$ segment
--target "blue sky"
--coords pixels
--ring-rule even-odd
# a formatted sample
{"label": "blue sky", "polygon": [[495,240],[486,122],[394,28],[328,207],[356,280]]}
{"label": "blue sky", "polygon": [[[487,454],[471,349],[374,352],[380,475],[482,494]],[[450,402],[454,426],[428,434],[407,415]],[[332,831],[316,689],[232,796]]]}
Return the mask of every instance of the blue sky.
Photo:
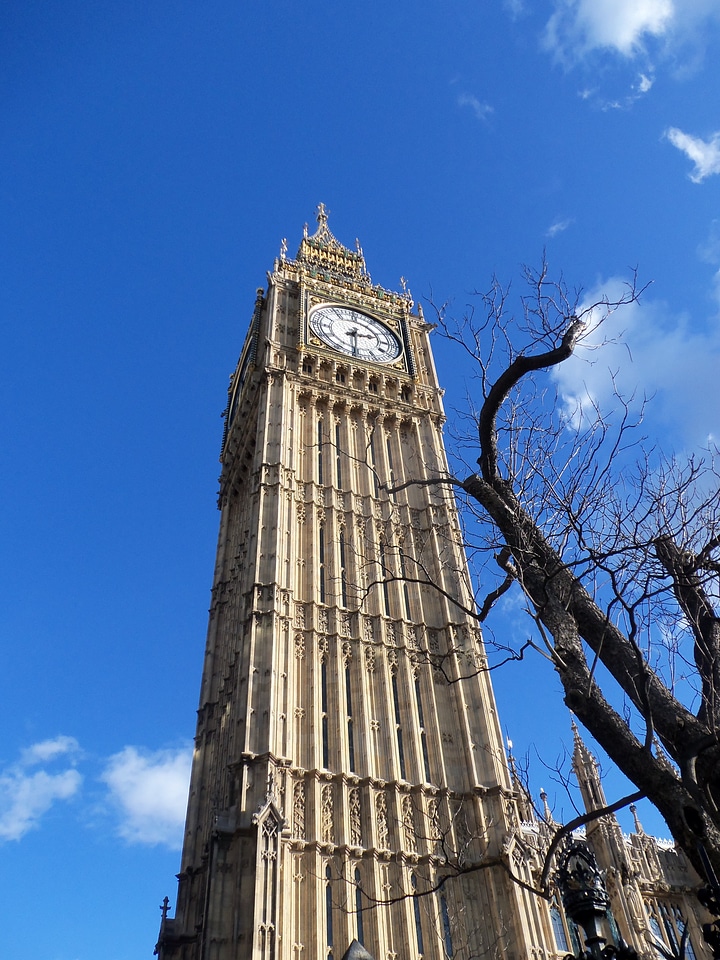
{"label": "blue sky", "polygon": [[[509,281],[546,251],[551,268],[584,290],[611,289],[636,266],[650,289],[617,323],[627,342],[602,364],[567,367],[559,386],[568,397],[587,387],[603,402],[607,365],[617,365],[623,387],[656,395],[648,427],[668,449],[692,450],[720,431],[717,375],[720,346],[720,12],[714,0],[570,0],[367,4],[203,2],[44,3],[8,1],[0,25],[1,244],[1,579],[0,898],[5,908],[4,955],[19,960],[128,960],[152,955],[163,895],[174,901],[189,744],[193,734],[217,525],[215,497],[224,392],[241,346],[255,295],[285,236],[292,254],[318,201],[328,205],[332,232],[349,246],[359,236],[374,280],[397,290],[404,275],[417,301],[447,302],[459,314],[494,273]],[[554,679],[531,662],[497,676],[501,718],[520,755],[537,744],[551,763],[571,738]],[[454,354],[439,341],[435,346],[449,413],[464,402]]]}

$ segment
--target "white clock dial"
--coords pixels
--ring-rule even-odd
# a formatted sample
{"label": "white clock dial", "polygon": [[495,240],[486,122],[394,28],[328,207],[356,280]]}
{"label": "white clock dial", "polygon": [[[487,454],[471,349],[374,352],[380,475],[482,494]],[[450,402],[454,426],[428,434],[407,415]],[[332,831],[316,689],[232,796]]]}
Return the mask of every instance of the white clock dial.
{"label": "white clock dial", "polygon": [[386,326],[373,317],[352,308],[338,305],[324,305],[313,309],[309,319],[310,330],[328,345],[352,357],[376,363],[389,363],[401,356],[402,348],[399,340]]}

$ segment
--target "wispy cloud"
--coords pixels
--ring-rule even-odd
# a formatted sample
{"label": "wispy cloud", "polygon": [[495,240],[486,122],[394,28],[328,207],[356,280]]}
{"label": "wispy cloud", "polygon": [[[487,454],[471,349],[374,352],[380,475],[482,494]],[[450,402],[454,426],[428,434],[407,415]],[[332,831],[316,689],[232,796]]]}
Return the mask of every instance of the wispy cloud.
{"label": "wispy cloud", "polygon": [[640,50],[646,37],[660,37],[670,28],[675,12],[673,0],[636,0],[632,4],[622,0],[556,0],[555,10],[545,28],[544,41],[546,48],[565,60],[574,60],[593,49],[611,49],[628,58]]}
{"label": "wispy cloud", "polygon": [[525,0],[503,0],[503,6],[514,20],[517,20],[527,12]]}
{"label": "wispy cloud", "polygon": [[[614,313],[598,331],[590,334],[567,362],[554,369],[553,375],[570,416],[577,412],[578,404],[595,403],[607,414],[615,404],[615,388],[626,398],[634,396],[639,403],[644,396],[654,397],[646,415],[657,420],[676,443],[691,447],[703,444],[710,437],[720,434],[720,395],[716,389],[717,371],[720,360],[720,330],[714,322],[704,326],[685,315],[675,315],[661,301],[628,304]],[[625,288],[619,279],[612,279],[589,293],[585,303],[596,302],[604,292],[612,300],[620,298]]]}
{"label": "wispy cloud", "polygon": [[673,145],[686,154],[695,165],[694,170],[688,175],[694,183],[700,183],[709,176],[720,173],[720,131],[715,133],[707,140],[687,134],[674,126],[665,131],[664,135]]}
{"label": "wispy cloud", "polygon": [[572,218],[558,219],[547,229],[546,234],[547,238],[552,238],[564,231],[574,222]]}
{"label": "wispy cloud", "polygon": [[[82,781],[81,775],[72,765],[80,751],[77,742],[73,737],[60,736],[33,745],[22,751],[20,760],[0,773],[0,840],[19,840],[29,831],[39,825],[40,820],[50,809],[57,800],[68,800],[78,792]],[[35,769],[41,764],[48,764],[61,759],[64,761],[65,769],[53,772],[43,769]]]}
{"label": "wispy cloud", "polygon": [[478,120],[483,121],[487,121],[490,115],[494,112],[494,108],[489,104],[480,100],[473,94],[463,93],[458,96],[458,103],[461,107],[466,106],[472,110]]}
{"label": "wispy cloud", "polygon": [[101,779],[109,788],[111,799],[120,815],[119,834],[131,843],[163,844],[172,848],[180,847],[186,810],[192,751],[190,746],[177,749],[152,752],[141,752],[136,747],[128,746],[110,758]]}
{"label": "wispy cloud", "polygon": [[[720,20],[720,9],[715,0],[635,0],[631,4],[625,0],[554,0],[554,11],[546,24],[542,39],[545,49],[557,59],[569,66],[578,63],[592,53],[609,54],[621,60],[630,61],[638,57],[648,63],[650,58],[671,63],[679,76],[687,68],[696,69],[701,60],[710,22]],[[639,94],[647,93],[652,85],[652,77],[646,69],[641,76]],[[690,54],[688,63],[682,64],[683,54]]]}
{"label": "wispy cloud", "polygon": [[720,268],[720,220],[714,219],[711,223],[707,239],[698,247],[698,254],[700,259],[714,266],[716,269],[713,280],[713,299],[720,308]]}

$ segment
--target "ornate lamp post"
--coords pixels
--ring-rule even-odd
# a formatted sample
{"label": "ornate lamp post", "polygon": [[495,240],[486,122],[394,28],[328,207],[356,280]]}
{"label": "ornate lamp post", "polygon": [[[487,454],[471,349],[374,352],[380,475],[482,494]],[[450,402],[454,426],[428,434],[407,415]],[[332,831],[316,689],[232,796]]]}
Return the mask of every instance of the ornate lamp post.
{"label": "ornate lamp post", "polygon": [[638,960],[637,952],[622,941],[618,944],[608,943],[603,931],[609,926],[608,915],[610,901],[593,854],[584,843],[574,842],[567,846],[560,859],[556,881],[567,916],[584,930],[585,938],[585,949],[576,960]]}

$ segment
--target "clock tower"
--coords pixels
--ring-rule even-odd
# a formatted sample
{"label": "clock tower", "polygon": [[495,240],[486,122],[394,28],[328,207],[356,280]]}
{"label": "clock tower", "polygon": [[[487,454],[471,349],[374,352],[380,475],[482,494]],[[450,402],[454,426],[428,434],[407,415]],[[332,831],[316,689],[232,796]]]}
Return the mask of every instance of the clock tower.
{"label": "clock tower", "polygon": [[548,910],[508,876],[531,882],[527,848],[502,743],[452,491],[433,482],[448,471],[441,433],[444,417],[426,323],[407,292],[389,292],[371,281],[361,249],[349,250],[332,236],[322,204],[313,236],[306,231],[293,260],[284,241],[265,288],[259,289],[238,365],[231,379],[221,457],[219,538],[176,912],[163,920],[157,950],[162,960],[341,960],[354,940],[353,955],[371,954],[376,960],[499,957],[517,960],[554,954]]}

